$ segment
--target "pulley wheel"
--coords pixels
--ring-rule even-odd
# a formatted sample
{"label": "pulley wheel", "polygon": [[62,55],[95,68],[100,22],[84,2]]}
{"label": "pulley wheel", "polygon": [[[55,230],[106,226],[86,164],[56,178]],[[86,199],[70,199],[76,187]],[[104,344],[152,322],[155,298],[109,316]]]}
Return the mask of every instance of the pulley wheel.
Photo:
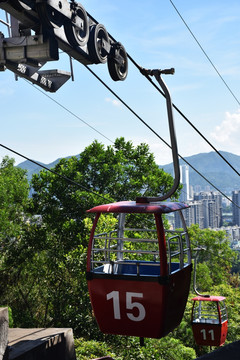
{"label": "pulley wheel", "polygon": [[127,77],[128,71],[128,61],[127,54],[123,45],[119,43],[116,43],[112,45],[112,47],[110,53],[108,57],[108,68],[111,78],[115,81],[119,81],[119,80],[123,81]]}
{"label": "pulley wheel", "polygon": [[109,39],[107,31],[105,27],[101,24],[98,24],[91,27],[90,30],[88,45],[89,54],[92,59],[94,63],[105,63],[107,62],[108,52]]}
{"label": "pulley wheel", "polygon": [[89,38],[89,26],[88,17],[86,12],[82,5],[78,4],[76,11],[76,17],[80,17],[82,24],[81,28],[74,24],[74,22],[68,21],[64,24],[64,28],[67,39],[72,46],[84,46],[87,42]]}
{"label": "pulley wheel", "polygon": [[[50,6],[45,2],[36,2],[37,11],[41,22],[43,24],[48,28],[59,28],[63,25],[64,21],[64,16],[59,12],[55,9]],[[59,2],[59,6],[61,9],[62,4],[60,0]]]}

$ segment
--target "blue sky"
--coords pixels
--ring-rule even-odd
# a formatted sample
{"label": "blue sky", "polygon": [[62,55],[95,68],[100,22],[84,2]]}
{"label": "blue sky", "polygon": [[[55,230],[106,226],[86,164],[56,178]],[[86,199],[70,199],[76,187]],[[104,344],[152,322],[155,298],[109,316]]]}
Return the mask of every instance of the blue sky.
{"label": "blue sky", "polygon": [[[226,87],[193,38],[169,0],[128,1],[102,0],[82,0],[82,5],[97,21],[103,24],[111,35],[123,44],[127,51],[136,62],[145,68],[175,68],[175,75],[169,75],[164,77],[172,96],[172,101],[209,140],[217,149],[234,153],[240,155],[239,135],[240,131],[240,105]],[[1,143],[32,159],[45,163],[49,163],[60,157],[79,154],[87,146],[96,139],[106,145],[111,145],[117,137],[122,136],[136,145],[142,142],[148,143],[157,163],[162,165],[172,161],[170,150],[96,80],[82,64],[73,61],[75,82],[69,80],[56,94],[46,93],[22,79],[15,81],[14,76],[10,71],[0,72],[1,134]],[[175,0],[174,4],[219,72],[240,102],[240,0],[218,1]],[[164,139],[169,142],[165,100],[130,62],[128,77],[124,82],[113,82],[109,76],[106,64],[91,65],[91,69],[95,72]],[[184,157],[212,150],[195,132],[178,113],[174,112],[179,154]],[[46,68],[59,69],[69,71],[69,58],[61,53],[59,62],[49,62]],[[0,159],[6,155],[14,157],[17,163],[25,160],[0,147]],[[0,24],[0,30],[7,36],[6,28]],[[0,18],[5,19],[5,14],[0,10]],[[62,108],[59,104],[68,109],[72,114]],[[103,134],[94,131],[91,127]]]}

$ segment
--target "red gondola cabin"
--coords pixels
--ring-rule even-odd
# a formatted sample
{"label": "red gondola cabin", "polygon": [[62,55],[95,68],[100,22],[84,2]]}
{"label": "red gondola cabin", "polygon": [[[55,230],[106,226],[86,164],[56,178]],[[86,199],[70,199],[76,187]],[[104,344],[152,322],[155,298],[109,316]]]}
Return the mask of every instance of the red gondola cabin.
{"label": "red gondola cabin", "polygon": [[[186,204],[169,202],[155,203],[138,203],[129,201],[98,206],[88,211],[96,214],[89,242],[87,265],[87,274],[88,286],[93,310],[100,329],[104,333],[156,338],[160,338],[166,335],[180,324],[184,312],[189,290],[191,274],[191,257],[189,240],[181,210],[187,208]],[[107,233],[95,234],[96,227],[101,213],[111,213],[117,215],[118,223],[116,229]],[[162,218],[162,214],[173,212],[178,211],[183,222],[183,230],[174,231],[164,230]],[[155,224],[153,228],[126,228],[124,224],[129,225],[128,217],[136,216],[140,224],[147,218],[149,223]]]}
{"label": "red gondola cabin", "polygon": [[193,333],[195,340],[198,345],[213,346],[219,346],[223,345],[226,339],[228,327],[228,323],[226,307],[224,301],[226,297],[218,296],[212,296],[206,297],[202,296],[198,296],[192,299],[194,302],[192,312],[192,327]]}

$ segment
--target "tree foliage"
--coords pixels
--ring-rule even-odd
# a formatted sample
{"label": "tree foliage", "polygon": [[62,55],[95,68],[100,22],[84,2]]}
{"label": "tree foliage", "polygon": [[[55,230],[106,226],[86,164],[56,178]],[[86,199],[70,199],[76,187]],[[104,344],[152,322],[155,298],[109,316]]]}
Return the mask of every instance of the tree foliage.
{"label": "tree foliage", "polygon": [[[166,192],[172,185],[173,181],[172,177],[157,166],[152,155],[149,151],[148,145],[144,144],[134,147],[130,141],[127,142],[122,138],[116,140],[113,146],[109,146],[105,149],[101,143],[95,141],[80,154],[78,159],[76,156],[69,159],[62,159],[55,167],[53,173],[44,170],[33,177],[32,184],[34,191],[33,195],[34,213],[41,214],[47,231],[55,235],[65,252],[70,250],[79,244],[87,245],[87,231],[83,220],[86,216],[86,210],[98,204],[114,201],[125,200],[134,200],[136,196],[145,195],[156,195],[160,192]],[[72,180],[67,182],[66,178]]]}
{"label": "tree foliage", "polygon": [[116,341],[111,343],[107,341],[100,342],[95,340],[91,340],[87,341],[82,338],[75,341],[77,360],[87,360],[91,358],[106,356],[110,356],[114,359],[119,360],[137,360],[135,359],[143,360],[147,359],[158,360],[192,360],[196,358],[196,354],[194,349],[187,347],[179,340],[169,337],[164,338],[160,340],[154,339],[144,339],[144,346],[140,346],[139,338],[125,337],[121,337],[116,337]]}
{"label": "tree foliage", "polygon": [[[7,260],[12,270],[11,277],[12,284],[5,289],[5,295],[15,311],[15,321],[17,325],[31,326],[72,326],[78,334],[87,335],[93,333],[96,326],[95,321],[92,316],[85,277],[86,261],[86,251],[91,225],[91,216],[87,215],[86,210],[103,202],[132,199],[142,194],[147,195],[155,195],[161,192],[166,192],[171,186],[173,181],[170,175],[164,173],[156,164],[148,146],[144,144],[134,147],[131,142],[127,142],[122,138],[116,140],[113,146],[109,146],[105,149],[103,145],[95,141],[82,152],[79,156],[61,160],[51,172],[43,170],[32,178],[33,194],[31,208],[32,215],[40,214],[40,221],[23,224],[25,230],[21,240],[15,244],[20,256],[12,256]],[[114,219],[106,219],[102,217],[103,226],[111,225]],[[10,294],[9,289],[13,287]]]}
{"label": "tree foliage", "polygon": [[9,157],[5,157],[2,161],[0,168],[0,237],[0,241],[3,248],[4,245],[5,251],[7,246],[11,246],[11,243],[13,243],[17,237],[21,236],[22,230],[23,217],[25,216],[28,203],[29,184],[28,183],[25,171],[19,168],[14,167],[14,159],[10,159]]}
{"label": "tree foliage", "polygon": [[[79,156],[61,160],[55,167],[52,172],[42,171],[32,178],[33,196],[31,200],[28,196],[29,187],[25,172],[15,167],[13,159],[5,158],[0,167],[0,238],[1,244],[0,265],[0,280],[1,302],[11,306],[15,326],[24,327],[73,327],[75,337],[82,336],[87,340],[94,339],[97,343],[86,343],[79,351],[79,359],[83,359],[90,354],[102,356],[107,348],[110,354],[117,354],[118,359],[178,359],[189,360],[209,349],[200,349],[195,345],[191,330],[190,317],[193,292],[189,297],[185,313],[181,325],[165,338],[160,340],[146,340],[146,347],[140,348],[138,338],[127,339],[114,336],[105,336],[98,330],[90,304],[85,276],[88,239],[92,224],[92,216],[86,213],[87,209],[102,203],[123,200],[132,200],[141,195],[155,196],[160,193],[166,193],[172,185],[173,179],[157,166],[147,145],[143,144],[136,147],[122,138],[115,140],[114,145],[106,148],[96,141],[86,148]],[[194,257],[196,247],[200,248],[197,266],[197,290],[215,295],[226,295],[230,322],[227,342],[235,341],[239,336],[239,320],[238,308],[240,304],[239,291],[239,273],[231,274],[232,263],[239,260],[231,249],[224,230],[217,232],[210,229],[200,229],[196,224],[188,228]],[[101,216],[98,226],[99,231],[112,229],[116,222],[115,216]],[[98,355],[93,349],[96,344]],[[239,269],[238,263],[234,271]]]}
{"label": "tree foliage", "polygon": [[200,229],[198,225],[192,225],[188,230],[189,235],[192,246],[193,257],[195,260],[198,251],[198,256],[197,260],[198,264],[202,264],[199,268],[199,277],[197,278],[197,282],[201,282],[203,287],[202,291],[206,291],[205,275],[200,271],[200,267],[206,265],[208,269],[204,272],[211,280],[215,285],[230,281],[229,280],[230,272],[232,265],[236,260],[237,254],[230,248],[230,244],[227,236],[225,231],[215,231],[209,228],[205,229]]}

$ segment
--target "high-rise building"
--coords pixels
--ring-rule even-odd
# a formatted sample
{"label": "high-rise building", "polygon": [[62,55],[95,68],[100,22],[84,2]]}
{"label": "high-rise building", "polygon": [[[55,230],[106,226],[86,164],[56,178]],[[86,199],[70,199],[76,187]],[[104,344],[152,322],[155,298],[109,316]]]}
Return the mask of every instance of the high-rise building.
{"label": "high-rise building", "polygon": [[201,192],[199,193],[194,195],[194,200],[196,200],[201,201],[202,205],[203,217],[203,228],[207,228],[210,227],[212,228],[217,227],[217,228],[221,226],[222,224],[222,198],[221,194],[213,192]]}
{"label": "high-rise building", "polygon": [[[203,209],[202,202],[200,201],[190,201],[187,203],[191,206],[190,207],[184,210],[183,213],[184,218],[186,223],[187,228],[188,227],[192,224],[199,224],[200,229],[201,228],[204,228],[204,222]],[[175,228],[177,228],[181,227],[180,217],[179,216],[178,212],[175,212]]]}
{"label": "high-rise building", "polygon": [[[191,208],[184,210],[183,214],[188,227],[192,224],[199,224],[200,229],[207,228],[219,228],[222,224],[222,197],[219,193],[207,192],[201,192],[194,195],[194,200],[187,201]],[[177,217],[175,217],[175,226],[177,229],[179,223]]]}
{"label": "high-rise building", "polygon": [[[234,204],[232,204],[233,220],[233,225],[240,225],[240,194],[240,190],[236,191],[233,191],[232,194],[232,200]],[[235,204],[237,205],[234,205]]]}
{"label": "high-rise building", "polygon": [[183,188],[182,188],[179,200],[182,202],[187,202],[190,198],[190,194],[189,177],[189,167],[186,165],[181,165],[180,168],[180,181],[183,186]]}

